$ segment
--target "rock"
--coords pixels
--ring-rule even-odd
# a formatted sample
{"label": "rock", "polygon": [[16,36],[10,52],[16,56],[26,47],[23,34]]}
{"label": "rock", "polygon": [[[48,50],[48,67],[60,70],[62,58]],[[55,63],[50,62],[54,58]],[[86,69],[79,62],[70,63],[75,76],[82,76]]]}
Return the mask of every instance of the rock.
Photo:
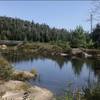
{"label": "rock", "polygon": [[7,46],[5,45],[0,45],[0,48],[4,50],[5,49],[7,49]]}
{"label": "rock", "polygon": [[49,90],[35,86],[32,88],[32,90],[37,91],[35,95],[33,94],[31,94],[31,98],[34,98],[34,100],[52,100],[53,96],[53,95]]}
{"label": "rock", "polygon": [[76,55],[82,53],[82,50],[78,48],[73,48],[71,52],[72,55]]}
{"label": "rock", "polygon": [[6,87],[4,85],[0,85],[0,96],[4,95],[6,91]]}
{"label": "rock", "polygon": [[85,52],[82,52],[82,56],[86,58],[91,58],[93,56]]}
{"label": "rock", "polygon": [[91,58],[92,56],[93,55],[89,54],[82,49],[78,48],[73,48],[71,52],[72,55],[75,56],[87,58]]}
{"label": "rock", "polygon": [[11,91],[7,92],[6,91],[5,95],[2,96],[2,100],[23,100],[23,92],[18,92],[20,93],[16,92],[9,92]]}
{"label": "rock", "polygon": [[13,75],[14,79],[21,80],[27,80],[33,78],[37,77],[35,76],[37,75],[30,73],[32,72],[25,71],[21,71],[15,70],[13,73]]}
{"label": "rock", "polygon": [[24,82],[15,80],[14,81],[12,80],[9,81],[4,83],[4,87],[5,86],[7,90],[14,91],[12,90],[17,91],[24,91],[28,89],[29,87],[29,85]]}
{"label": "rock", "polygon": [[[29,99],[36,100],[52,100],[53,96],[53,93],[46,89],[35,86],[32,86],[24,82],[20,81],[15,81],[11,80],[7,82],[4,83],[6,84],[2,84],[6,87],[6,93],[2,96],[2,100],[3,99],[7,98],[7,100],[12,100],[10,99],[17,100],[23,100],[23,98],[28,98],[24,100],[31,100]],[[27,90],[25,90],[24,91],[23,86],[27,86]]]}
{"label": "rock", "polygon": [[68,54],[62,53],[59,54],[62,56],[68,56]]}

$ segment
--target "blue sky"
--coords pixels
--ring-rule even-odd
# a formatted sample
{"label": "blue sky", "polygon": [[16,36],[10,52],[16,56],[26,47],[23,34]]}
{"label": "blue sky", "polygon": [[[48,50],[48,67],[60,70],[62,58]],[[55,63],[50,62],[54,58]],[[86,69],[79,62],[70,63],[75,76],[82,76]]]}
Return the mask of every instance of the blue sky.
{"label": "blue sky", "polygon": [[49,25],[50,25],[50,27],[64,28],[69,29],[73,29],[78,25],[84,26],[85,30],[90,30],[90,27],[89,22],[86,21],[87,18],[89,18],[89,9],[90,9],[92,5],[91,2],[93,1],[0,1],[0,16],[19,17],[17,18],[19,18],[32,21],[33,19],[35,23],[36,22],[41,23],[45,23]]}

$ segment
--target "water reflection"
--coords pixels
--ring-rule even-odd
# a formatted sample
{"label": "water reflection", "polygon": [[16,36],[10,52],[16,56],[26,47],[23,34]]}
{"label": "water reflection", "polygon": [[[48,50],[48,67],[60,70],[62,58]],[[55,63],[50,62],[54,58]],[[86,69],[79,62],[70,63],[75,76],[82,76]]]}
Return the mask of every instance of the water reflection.
{"label": "water reflection", "polygon": [[80,75],[84,62],[82,59],[72,59],[71,61],[73,70],[76,75]]}
{"label": "water reflection", "polygon": [[[100,61],[99,60],[91,59],[73,58],[60,57],[54,56],[34,55],[36,54],[32,55],[18,54],[14,54],[10,53],[12,54],[3,54],[4,57],[9,61],[14,64],[17,69],[28,70],[34,68],[39,72],[40,76],[38,80],[36,80],[35,84],[37,84],[37,85],[51,89],[54,93],[59,93],[64,89],[65,89],[67,84],[69,81],[73,83],[73,88],[80,87],[87,85],[90,85],[95,82],[100,82],[100,70],[98,69],[100,65]],[[33,84],[34,84],[33,80],[31,80],[30,83]]]}
{"label": "water reflection", "polygon": [[60,70],[62,68],[65,62],[67,63],[68,62],[68,58],[62,57],[52,56],[48,55],[50,56],[38,55],[34,55],[36,54],[32,55],[18,54],[20,53],[16,54],[18,53],[14,54],[16,53],[13,54],[11,53],[9,54],[2,54],[8,61],[12,63],[13,61],[13,63],[16,62],[28,61],[32,61],[40,59],[43,60],[47,59],[51,59],[51,60],[56,62],[59,66]]}
{"label": "water reflection", "polygon": [[96,76],[97,74],[97,77],[100,73],[99,74],[100,69],[99,71],[100,65],[100,60],[90,59],[75,58],[72,59],[65,57],[49,56],[37,55],[32,55],[18,54],[20,53],[16,54],[18,53],[14,54],[10,53],[11,54],[3,54],[3,55],[9,62],[14,63],[25,61],[34,61],[35,59],[35,61],[39,59],[43,60],[47,59],[51,59],[51,60],[56,62],[61,70],[66,62],[66,65],[68,61],[71,61],[72,65],[72,68],[74,72],[76,75],[80,75],[81,72],[84,64],[86,64],[86,66],[93,70]]}

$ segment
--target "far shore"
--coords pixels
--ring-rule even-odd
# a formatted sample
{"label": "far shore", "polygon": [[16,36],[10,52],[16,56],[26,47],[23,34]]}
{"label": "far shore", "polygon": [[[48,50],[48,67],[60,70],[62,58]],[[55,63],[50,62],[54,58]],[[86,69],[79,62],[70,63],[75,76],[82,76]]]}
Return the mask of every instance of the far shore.
{"label": "far shore", "polygon": [[73,56],[85,58],[95,58],[100,59],[100,50],[98,49],[94,49],[78,48],[64,48],[55,44],[46,43],[34,42],[30,43],[28,42],[24,42],[26,43],[22,43],[15,45],[11,46],[7,45],[4,44],[0,45],[0,52],[3,53],[8,53],[21,54],[19,53],[23,54],[22,53],[26,54],[30,54],[35,55],[33,54],[38,55],[38,54],[45,55],[55,56],[68,57],[73,57]]}

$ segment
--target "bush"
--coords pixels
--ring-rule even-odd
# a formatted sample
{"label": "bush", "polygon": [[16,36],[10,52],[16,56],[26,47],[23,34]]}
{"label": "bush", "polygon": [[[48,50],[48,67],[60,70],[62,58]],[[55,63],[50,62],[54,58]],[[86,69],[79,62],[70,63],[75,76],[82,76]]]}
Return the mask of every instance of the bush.
{"label": "bush", "polygon": [[35,75],[37,75],[37,71],[34,69],[33,69],[29,72]]}
{"label": "bush", "polygon": [[60,40],[55,42],[53,41],[51,41],[50,44],[53,45],[57,46],[63,49],[63,50],[67,50],[70,49],[70,45],[69,42],[61,41]]}
{"label": "bush", "polygon": [[12,73],[12,67],[4,58],[0,58],[0,79],[4,80],[8,80],[11,79]]}
{"label": "bush", "polygon": [[95,86],[94,88],[90,88],[88,87],[84,89],[83,88],[84,94],[84,96],[85,100],[100,100],[100,85]]}

